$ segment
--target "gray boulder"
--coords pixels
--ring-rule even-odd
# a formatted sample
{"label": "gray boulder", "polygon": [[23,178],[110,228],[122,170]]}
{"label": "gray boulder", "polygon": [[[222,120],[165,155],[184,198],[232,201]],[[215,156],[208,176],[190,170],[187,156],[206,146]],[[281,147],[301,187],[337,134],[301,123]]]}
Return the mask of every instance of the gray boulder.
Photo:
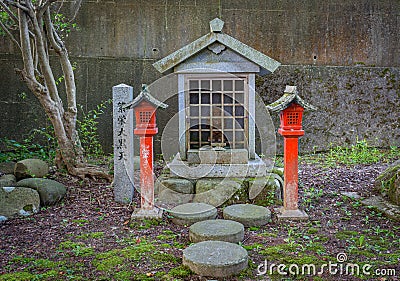
{"label": "gray boulder", "polygon": [[10,218],[21,216],[26,216],[30,215],[39,211],[40,203],[40,198],[38,192],[34,190],[29,188],[19,187],[2,187],[0,190],[0,217],[4,220]]}
{"label": "gray boulder", "polygon": [[17,162],[4,162],[0,163],[0,173],[5,174],[14,174],[14,170],[16,163]]}
{"label": "gray boulder", "polygon": [[16,186],[30,188],[35,190],[39,193],[40,197],[40,202],[41,206],[45,206],[52,205],[56,203],[62,199],[65,195],[67,191],[64,185],[56,181],[48,179],[36,178],[28,178],[17,182]]}
{"label": "gray boulder", "polygon": [[18,180],[26,178],[41,178],[45,176],[49,173],[49,168],[47,164],[47,163],[42,160],[38,159],[26,159],[16,163],[14,171],[14,174]]}
{"label": "gray boulder", "polygon": [[11,174],[7,174],[0,177],[0,187],[8,187],[15,186],[16,180],[15,176]]}

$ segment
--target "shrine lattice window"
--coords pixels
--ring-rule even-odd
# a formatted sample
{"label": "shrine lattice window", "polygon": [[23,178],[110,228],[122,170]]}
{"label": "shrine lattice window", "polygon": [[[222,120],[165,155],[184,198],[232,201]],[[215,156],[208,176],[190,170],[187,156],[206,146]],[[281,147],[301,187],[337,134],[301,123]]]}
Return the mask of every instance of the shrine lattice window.
{"label": "shrine lattice window", "polygon": [[247,126],[248,113],[246,109],[247,101],[246,77],[220,77],[216,78],[196,77],[187,77],[188,96],[187,100],[188,108],[188,139],[189,149],[198,149],[204,146],[219,146],[227,148],[247,148]]}

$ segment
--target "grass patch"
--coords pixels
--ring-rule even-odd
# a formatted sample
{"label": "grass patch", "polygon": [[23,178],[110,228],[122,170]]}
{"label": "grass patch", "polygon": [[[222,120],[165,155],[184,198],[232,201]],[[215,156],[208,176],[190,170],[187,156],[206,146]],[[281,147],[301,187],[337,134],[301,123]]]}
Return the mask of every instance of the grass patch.
{"label": "grass patch", "polygon": [[90,238],[94,239],[103,238],[104,236],[104,232],[92,232],[90,233],[86,233],[76,236],[76,238],[81,239],[90,239]]}

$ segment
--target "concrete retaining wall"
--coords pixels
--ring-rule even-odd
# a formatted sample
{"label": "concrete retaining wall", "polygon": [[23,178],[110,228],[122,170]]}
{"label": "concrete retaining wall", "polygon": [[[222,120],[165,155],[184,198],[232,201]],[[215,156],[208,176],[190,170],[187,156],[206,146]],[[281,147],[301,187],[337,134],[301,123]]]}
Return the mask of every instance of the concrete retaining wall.
{"label": "concrete retaining wall", "polygon": [[[400,145],[399,112],[400,88],[399,84],[400,68],[399,36],[400,24],[400,2],[388,0],[380,1],[366,0],[338,1],[271,1],[206,0],[198,1],[185,0],[175,1],[169,0],[133,1],[123,0],[109,1],[102,0],[92,1],[85,1],[77,19],[81,31],[71,33],[67,40],[72,60],[77,63],[76,73],[78,92],[78,101],[87,110],[104,100],[110,99],[112,86],[122,83],[133,85],[136,96],[142,83],[151,83],[162,76],[150,65],[155,61],[196,39],[209,31],[208,21],[218,16],[225,21],[224,31],[284,64],[273,74],[257,80],[257,90],[263,97],[266,103],[273,101],[281,95],[286,84],[297,85],[303,97],[319,107],[319,111],[305,115],[305,136],[302,140],[302,149],[325,149],[331,144],[354,143],[357,138],[366,138],[378,146]],[[20,67],[21,63],[12,45],[5,39],[0,38],[0,137],[19,139],[33,129],[46,124],[46,119],[37,102],[14,73],[13,68]],[[101,118],[99,128],[104,149],[112,152],[111,106]],[[65,6],[67,14],[70,4],[67,0]],[[171,104],[172,111],[178,104]],[[164,118],[159,118],[162,127]]]}

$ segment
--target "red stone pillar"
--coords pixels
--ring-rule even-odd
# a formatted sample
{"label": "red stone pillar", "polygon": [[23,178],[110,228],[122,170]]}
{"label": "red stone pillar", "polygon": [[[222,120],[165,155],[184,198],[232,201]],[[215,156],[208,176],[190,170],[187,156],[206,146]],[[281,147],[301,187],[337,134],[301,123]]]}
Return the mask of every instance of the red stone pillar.
{"label": "red stone pillar", "polygon": [[288,136],[283,135],[284,137],[284,191],[284,210],[298,210],[298,136]]}
{"label": "red stone pillar", "polygon": [[134,130],[134,134],[140,137],[140,186],[141,208],[136,208],[132,215],[132,219],[155,218],[161,218],[162,214],[162,211],[154,206],[154,184],[153,161],[153,136],[157,134],[158,130],[156,122],[156,110],[158,107],[166,109],[167,105],[159,101],[150,95],[147,88],[147,85],[143,85],[141,92],[128,106],[135,110],[136,127]]}
{"label": "red stone pillar", "polygon": [[278,216],[279,219],[292,219],[297,220],[308,219],[308,215],[303,211],[299,210],[298,205],[298,138],[304,135],[301,124],[302,113],[304,109],[296,104],[293,104],[281,112],[281,126],[278,131],[284,138],[284,176],[283,199],[283,208],[279,209]]}
{"label": "red stone pillar", "polygon": [[153,164],[153,136],[140,135],[140,181],[141,193],[140,191],[141,197],[141,208],[144,210],[152,210],[154,207],[154,187]]}

